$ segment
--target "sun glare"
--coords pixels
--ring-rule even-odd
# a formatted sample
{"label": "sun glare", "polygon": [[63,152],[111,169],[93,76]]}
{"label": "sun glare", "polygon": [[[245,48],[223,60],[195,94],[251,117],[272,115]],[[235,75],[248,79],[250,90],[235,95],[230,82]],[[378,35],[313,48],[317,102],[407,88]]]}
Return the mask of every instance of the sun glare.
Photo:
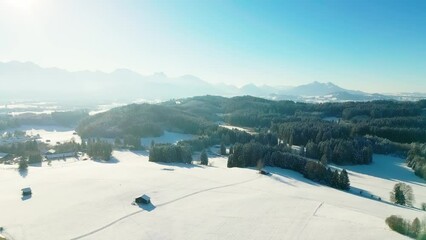
{"label": "sun glare", "polygon": [[32,10],[35,0],[6,0],[7,3],[16,11],[20,13],[26,14],[30,14]]}

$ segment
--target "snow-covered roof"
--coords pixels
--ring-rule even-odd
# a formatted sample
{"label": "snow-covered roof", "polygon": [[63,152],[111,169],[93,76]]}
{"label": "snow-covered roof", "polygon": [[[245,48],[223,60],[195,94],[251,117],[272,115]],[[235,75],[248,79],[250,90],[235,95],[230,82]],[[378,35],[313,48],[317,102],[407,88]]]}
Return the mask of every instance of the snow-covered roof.
{"label": "snow-covered roof", "polygon": [[56,151],[54,149],[50,149],[45,153],[48,154],[54,154]]}
{"label": "snow-covered roof", "polygon": [[142,198],[146,200],[150,200],[150,197],[144,194],[144,195],[141,196]]}

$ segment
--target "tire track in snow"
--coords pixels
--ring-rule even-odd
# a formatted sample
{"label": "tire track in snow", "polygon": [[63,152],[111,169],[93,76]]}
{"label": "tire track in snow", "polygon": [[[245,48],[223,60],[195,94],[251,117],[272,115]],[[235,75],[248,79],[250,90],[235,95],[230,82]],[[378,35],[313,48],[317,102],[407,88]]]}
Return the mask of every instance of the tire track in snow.
{"label": "tire track in snow", "polygon": [[[238,185],[253,181],[259,179],[259,177],[258,177],[240,182],[225,185],[214,187],[209,188],[197,191],[169,201],[159,204],[155,206],[156,208],[168,205],[181,200],[201,193],[210,191],[212,190],[224,188]],[[125,219],[145,211],[147,211],[143,209],[142,209],[129,214],[128,214],[113,221],[99,228],[87,233],[70,239],[71,240],[76,240],[84,238],[94,234],[103,230]]]}
{"label": "tire track in snow", "polygon": [[1,232],[0,233],[3,234],[4,237],[6,237],[6,239],[10,240],[14,240],[14,238],[4,230]]}
{"label": "tire track in snow", "polygon": [[319,210],[324,203],[325,202],[321,202],[321,204],[317,207],[312,216],[316,216],[317,211]]}
{"label": "tire track in snow", "polygon": [[307,226],[313,217],[316,217],[316,214],[317,212],[321,207],[324,203],[325,202],[321,202],[316,208],[312,214],[313,215],[311,215],[303,222],[303,226],[302,227],[298,232],[296,240],[297,239],[301,239],[300,236],[304,231]]}

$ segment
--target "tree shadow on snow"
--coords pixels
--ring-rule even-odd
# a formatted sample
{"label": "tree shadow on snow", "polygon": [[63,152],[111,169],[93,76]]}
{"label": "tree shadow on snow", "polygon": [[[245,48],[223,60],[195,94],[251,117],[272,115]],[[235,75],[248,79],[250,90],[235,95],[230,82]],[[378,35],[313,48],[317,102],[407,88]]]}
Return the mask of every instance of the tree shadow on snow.
{"label": "tree shadow on snow", "polygon": [[22,170],[18,170],[19,173],[22,178],[25,178],[28,174],[28,170],[26,169]]}
{"label": "tree shadow on snow", "polygon": [[22,195],[21,200],[24,201],[30,199],[31,199],[32,195]]}
{"label": "tree shadow on snow", "polygon": [[371,193],[370,191],[351,186],[350,188],[351,189],[345,192],[361,197],[367,198],[373,200],[384,202],[386,202],[387,201],[383,200],[379,197]]}
{"label": "tree shadow on snow", "polygon": [[377,196],[366,190],[351,186],[350,189],[351,190],[346,191],[340,190],[342,191],[355,196],[365,198],[370,200],[379,202],[385,204],[406,209],[414,210],[420,212],[425,212],[421,209],[413,206],[408,206],[396,204],[386,200],[382,199],[378,196]]}
{"label": "tree shadow on snow", "polygon": [[186,168],[204,168],[201,166],[193,164],[179,163],[173,163],[157,162],[152,162],[157,164],[160,165],[165,166],[167,168],[171,167]]}
{"label": "tree shadow on snow", "polygon": [[144,210],[150,212],[152,211],[157,207],[155,206],[151,203],[148,204],[136,203],[137,206]]}
{"label": "tree shadow on snow", "polygon": [[[273,179],[284,183],[289,185],[294,186],[294,185],[282,178],[288,178],[288,179],[297,181],[305,183],[311,185],[315,186],[319,186],[322,184],[317,183],[306,178],[301,174],[295,171],[287,169],[283,169],[276,167],[271,167],[267,166],[269,167],[264,167],[265,170],[272,174],[271,177]],[[278,175],[280,177],[274,177],[274,175]]]}
{"label": "tree shadow on snow", "polygon": [[145,157],[149,157],[149,151],[145,150],[132,150],[131,152],[137,155]]}
{"label": "tree shadow on snow", "polygon": [[108,164],[116,164],[120,162],[118,159],[112,156],[111,156],[110,160],[93,159],[92,159],[94,162]]}
{"label": "tree shadow on snow", "polygon": [[408,206],[396,204],[380,198],[380,197],[375,195],[368,191],[360,188],[350,186],[352,187],[347,191],[340,190],[342,191],[353,195],[359,197],[365,198],[370,200],[379,202],[381,203],[390,205],[396,207],[412,210],[420,212],[425,212],[421,209],[413,206]]}

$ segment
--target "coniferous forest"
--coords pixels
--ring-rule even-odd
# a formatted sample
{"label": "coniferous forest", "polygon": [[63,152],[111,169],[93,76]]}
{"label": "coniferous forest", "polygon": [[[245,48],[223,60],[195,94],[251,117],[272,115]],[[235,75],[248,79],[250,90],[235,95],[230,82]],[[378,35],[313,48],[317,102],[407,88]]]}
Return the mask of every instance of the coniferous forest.
{"label": "coniferous forest", "polygon": [[[327,166],[331,163],[339,165],[356,164],[371,164],[373,153],[392,154],[405,157],[418,176],[425,177],[425,148],[423,144],[426,140],[426,100],[414,102],[381,101],[361,102],[325,103],[313,104],[288,101],[274,101],[248,96],[228,98],[215,96],[202,96],[170,101],[158,104],[134,104],[118,108],[83,119],[76,130],[82,137],[115,137],[122,138],[126,136],[142,137],[159,136],[166,130],[197,135],[199,138],[179,142],[178,146],[160,145],[151,149],[150,161],[164,161],[189,162],[190,152],[202,150],[214,145],[223,145],[229,148],[229,167],[254,167],[260,161],[267,166],[273,166],[290,169],[299,172],[309,179],[341,189],[347,189],[349,182],[346,171],[336,172]],[[252,129],[253,133],[220,127],[218,122]]]}

